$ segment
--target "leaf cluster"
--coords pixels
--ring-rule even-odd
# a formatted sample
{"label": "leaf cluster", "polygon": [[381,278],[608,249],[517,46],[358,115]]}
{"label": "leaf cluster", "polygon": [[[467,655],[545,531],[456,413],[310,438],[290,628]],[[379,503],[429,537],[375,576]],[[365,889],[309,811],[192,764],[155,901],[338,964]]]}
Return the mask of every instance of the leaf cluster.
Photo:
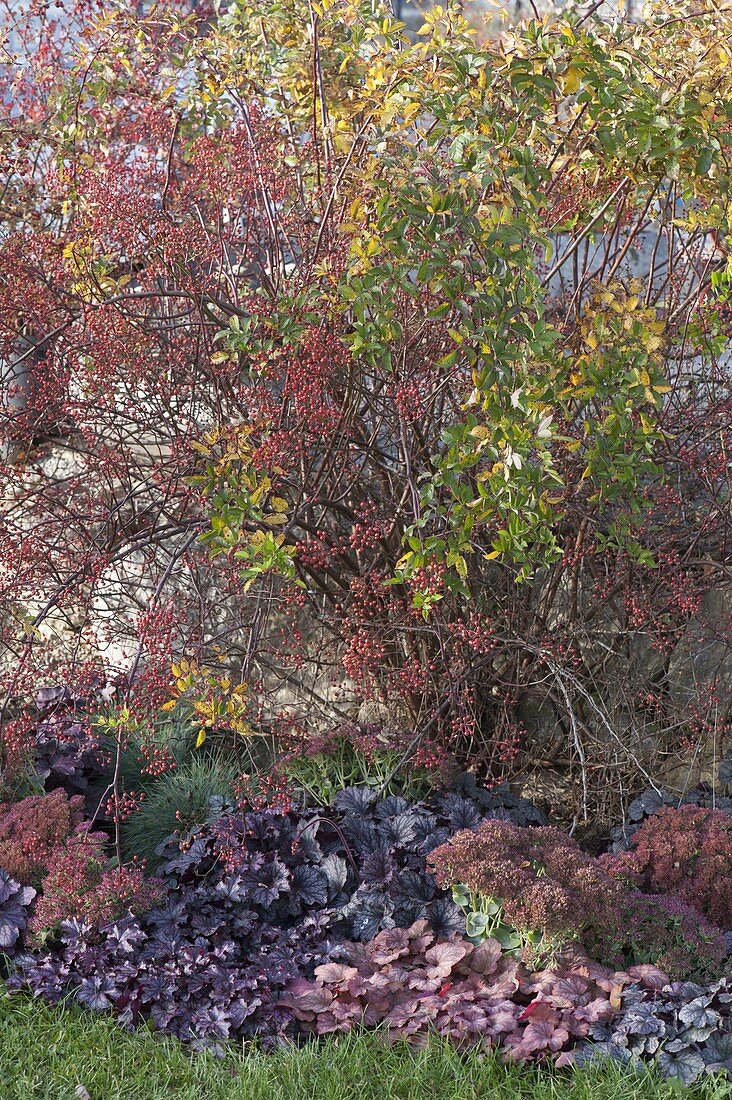
{"label": "leaf cluster", "polygon": [[284,998],[305,1030],[320,1035],[351,1030],[360,1025],[384,1025],[391,1039],[405,1038],[422,1046],[435,1030],[462,1048],[500,1046],[512,1060],[555,1059],[588,1033],[591,1027],[610,1020],[616,1011],[612,1004],[626,985],[634,981],[661,986],[666,976],[650,967],[629,973],[614,973],[576,952],[548,971],[532,972],[490,938],[477,946],[455,936],[437,941],[423,920],[406,929],[385,930],[368,943],[343,945],[344,961],[317,966],[312,983],[301,979],[290,986]]}
{"label": "leaf cluster", "polygon": [[591,1027],[589,1040],[579,1045],[576,1056],[578,1064],[605,1054],[622,1063],[652,1062],[664,1076],[676,1078],[687,1087],[707,1074],[725,1073],[732,1075],[732,980],[725,978],[705,987],[689,982],[674,982],[659,989],[632,987],[623,990],[620,997],[620,1010],[613,1019]]}

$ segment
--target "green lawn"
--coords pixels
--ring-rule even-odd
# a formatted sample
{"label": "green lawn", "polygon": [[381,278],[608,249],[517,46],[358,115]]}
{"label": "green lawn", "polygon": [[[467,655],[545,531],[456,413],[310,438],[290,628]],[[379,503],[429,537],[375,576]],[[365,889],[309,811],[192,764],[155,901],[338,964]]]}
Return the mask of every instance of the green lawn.
{"label": "green lawn", "polygon": [[[182,1046],[158,1039],[148,1032],[128,1035],[108,1019],[64,1009],[54,1009],[19,998],[0,997],[0,1097],[4,1100],[81,1100],[270,1100],[511,1100],[670,1100],[681,1093],[673,1086],[650,1077],[622,1073],[611,1067],[569,1074],[522,1068],[507,1068],[491,1059],[461,1057],[438,1042],[422,1053],[402,1047],[384,1048],[372,1034],[268,1054],[255,1051],[236,1052],[224,1059],[188,1054]],[[716,1081],[686,1093],[690,1100],[732,1100],[732,1085]]]}

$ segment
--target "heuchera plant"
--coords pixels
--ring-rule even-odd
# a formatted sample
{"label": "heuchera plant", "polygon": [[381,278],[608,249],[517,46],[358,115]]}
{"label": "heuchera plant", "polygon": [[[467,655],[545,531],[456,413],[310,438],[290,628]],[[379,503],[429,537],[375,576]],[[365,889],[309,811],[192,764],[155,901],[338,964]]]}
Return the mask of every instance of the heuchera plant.
{"label": "heuchera plant", "polygon": [[677,1078],[687,1087],[706,1074],[725,1073],[732,1075],[732,979],[724,978],[705,987],[688,982],[677,982],[658,988],[627,987],[620,993],[620,1010],[610,1021],[597,1023],[590,1029],[589,1040],[579,1045],[575,1061],[583,1063],[605,1055],[623,1063],[652,1062],[664,1076]]}
{"label": "heuchera plant", "polygon": [[109,763],[109,756],[103,749],[94,727],[92,715],[98,704],[92,699],[77,697],[66,689],[50,689],[38,697],[40,710],[34,727],[33,750],[36,773],[47,790],[62,787],[70,794],[85,792],[91,780],[100,776]]}
{"label": "heuchera plant", "polygon": [[0,955],[10,956],[14,954],[17,942],[27,926],[28,916],[27,910],[35,896],[36,892],[31,886],[22,886],[11,877],[6,871],[0,868]]}
{"label": "heuchera plant", "polygon": [[70,995],[76,1002],[95,1011],[114,1011],[120,1023],[132,1028],[148,1018],[157,1029],[202,1047],[215,1048],[228,1038],[256,1037],[265,1043],[275,1037],[293,1033],[292,1013],[278,1002],[287,983],[312,970],[312,966],[327,959],[336,948],[319,917],[307,917],[291,930],[256,922],[247,908],[224,900],[208,912],[178,894],[174,904],[154,911],[139,920],[131,917],[99,931],[86,922],[70,921],[61,926],[61,945],[55,950],[18,957],[16,972],[7,980],[10,990],[28,989],[54,1004]]}
{"label": "heuchera plant", "polygon": [[368,943],[343,945],[344,961],[316,966],[314,982],[299,980],[291,984],[284,999],[306,1031],[320,1035],[366,1025],[383,1024],[390,1036],[424,1044],[435,1030],[460,1046],[500,1046],[515,1060],[556,1058],[599,1022],[610,1020],[615,1012],[611,999],[634,980],[659,987],[667,977],[649,966],[636,972],[616,974],[576,953],[551,971],[531,973],[515,958],[504,953],[498,941],[488,939],[477,946],[455,936],[438,940],[423,920],[406,929],[385,930]]}
{"label": "heuchera plant", "polygon": [[234,901],[247,904],[258,921],[289,925],[313,909],[326,909],[330,925],[357,939],[369,939],[381,929],[427,917],[437,929],[446,931],[462,926],[459,910],[435,887],[434,879],[425,870],[425,854],[460,825],[479,822],[481,815],[478,805],[457,795],[437,799],[433,809],[391,795],[380,800],[371,788],[348,788],[338,794],[332,807],[325,811],[229,813],[167,847],[168,862],[160,870],[175,890],[186,893],[187,903],[213,908],[231,893]]}

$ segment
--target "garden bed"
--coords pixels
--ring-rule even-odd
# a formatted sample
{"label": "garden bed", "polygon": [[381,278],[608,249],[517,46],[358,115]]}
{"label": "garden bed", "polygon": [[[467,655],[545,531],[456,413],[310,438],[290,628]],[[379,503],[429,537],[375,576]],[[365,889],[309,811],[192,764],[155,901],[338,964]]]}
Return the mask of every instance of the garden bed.
{"label": "garden bed", "polygon": [[[615,833],[614,853],[591,856],[533,805],[502,787],[486,790],[470,775],[383,777],[383,741],[350,726],[296,760],[286,753],[260,789],[200,798],[201,758],[176,764],[172,794],[166,771],[150,779],[146,800],[148,812],[162,795],[179,828],[155,845],[150,864],[114,859],[138,835],[133,813],[94,821],[89,813],[116,768],[107,718],[94,717],[67,695],[52,700],[25,729],[25,782],[33,766],[39,790],[0,810],[0,920],[9,991],[112,1015],[128,1030],[144,1025],[223,1056],[231,1042],[254,1040],[265,1047],[378,1027],[383,1038],[424,1046],[436,1033],[460,1050],[494,1051],[507,1062],[570,1065],[608,1056],[629,1067],[649,1064],[686,1084],[732,1070],[732,982],[729,951],[732,916],[732,814],[705,806],[704,790],[682,807],[648,795],[631,805],[633,819]],[[154,813],[145,836],[148,847],[155,837]],[[402,782],[409,788],[402,794],[384,787]]]}

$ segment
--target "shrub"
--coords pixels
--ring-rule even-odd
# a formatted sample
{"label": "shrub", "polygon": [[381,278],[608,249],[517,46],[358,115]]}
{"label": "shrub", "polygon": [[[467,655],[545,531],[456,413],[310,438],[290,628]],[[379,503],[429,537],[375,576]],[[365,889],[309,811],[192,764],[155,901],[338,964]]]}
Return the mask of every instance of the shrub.
{"label": "shrub", "polygon": [[723,811],[690,805],[678,808],[662,807],[646,819],[633,833],[631,852],[604,859],[607,867],[627,875],[644,891],[655,894],[672,894],[687,902],[723,930],[732,930],[732,815]]}
{"label": "shrub", "polygon": [[[175,653],[250,680],[251,712],[280,681],[308,700],[308,625],[317,627],[319,667],[349,676],[359,694],[388,702],[496,777],[509,768],[522,744],[517,702],[523,690],[550,683],[558,707],[572,714],[559,762],[603,756],[584,772],[584,813],[619,756],[633,772],[638,758],[610,716],[603,750],[585,701],[624,713],[637,680],[612,671],[598,684],[597,606],[608,602],[617,661],[639,630],[665,655],[729,561],[729,525],[719,521],[728,447],[730,377],[717,363],[730,327],[688,242],[729,231],[728,117],[717,65],[730,34],[730,15],[706,3],[630,25],[585,19],[530,24],[479,48],[455,9],[433,13],[411,43],[385,6],[338,0],[317,16],[317,50],[306,0],[266,3],[259,21],[235,3],[218,19],[181,1],[160,11],[120,4],[97,26],[79,0],[63,22],[29,18],[17,26],[0,77],[4,156],[12,172],[0,258],[0,350],[11,375],[0,396],[13,461],[2,470],[13,493],[0,538],[0,603],[17,611],[2,622],[4,649],[19,656],[8,680],[22,697],[49,668],[136,671],[139,707],[164,702]],[[670,250],[667,281],[652,267],[639,285],[622,262],[647,235],[660,232]],[[62,435],[69,464],[61,481],[47,452],[49,435]],[[670,728],[668,693],[654,692],[653,731]],[[552,249],[567,254],[551,279],[538,259]],[[694,698],[702,723],[714,713],[713,691]],[[690,387],[678,365],[688,356],[701,378]],[[671,188],[676,233],[666,235]],[[607,246],[607,263],[582,262]],[[647,80],[649,59],[664,80]]]}
{"label": "shrub", "polygon": [[56,853],[53,866],[42,882],[42,892],[28,927],[36,942],[42,942],[58,929],[62,922],[72,919],[87,921],[94,926],[107,925],[129,913],[140,913],[150,908],[162,896],[162,883],[145,878],[141,869],[134,866],[113,867],[105,851],[107,840],[106,834],[89,831],[88,826],[80,826]]}
{"label": "shrub", "polygon": [[217,756],[199,756],[163,775],[153,782],[143,780],[142,791],[144,798],[122,826],[122,846],[128,857],[144,858],[151,866],[161,858],[156,854],[159,846],[174,833],[186,834],[193,826],[202,825],[213,813],[220,812],[224,801],[233,804],[238,773],[236,762]]}
{"label": "shrub", "polygon": [[69,799],[64,790],[58,789],[46,795],[30,795],[14,805],[0,805],[0,866],[24,884],[38,886],[51,867],[60,846],[83,820],[83,798],[77,795]]}

